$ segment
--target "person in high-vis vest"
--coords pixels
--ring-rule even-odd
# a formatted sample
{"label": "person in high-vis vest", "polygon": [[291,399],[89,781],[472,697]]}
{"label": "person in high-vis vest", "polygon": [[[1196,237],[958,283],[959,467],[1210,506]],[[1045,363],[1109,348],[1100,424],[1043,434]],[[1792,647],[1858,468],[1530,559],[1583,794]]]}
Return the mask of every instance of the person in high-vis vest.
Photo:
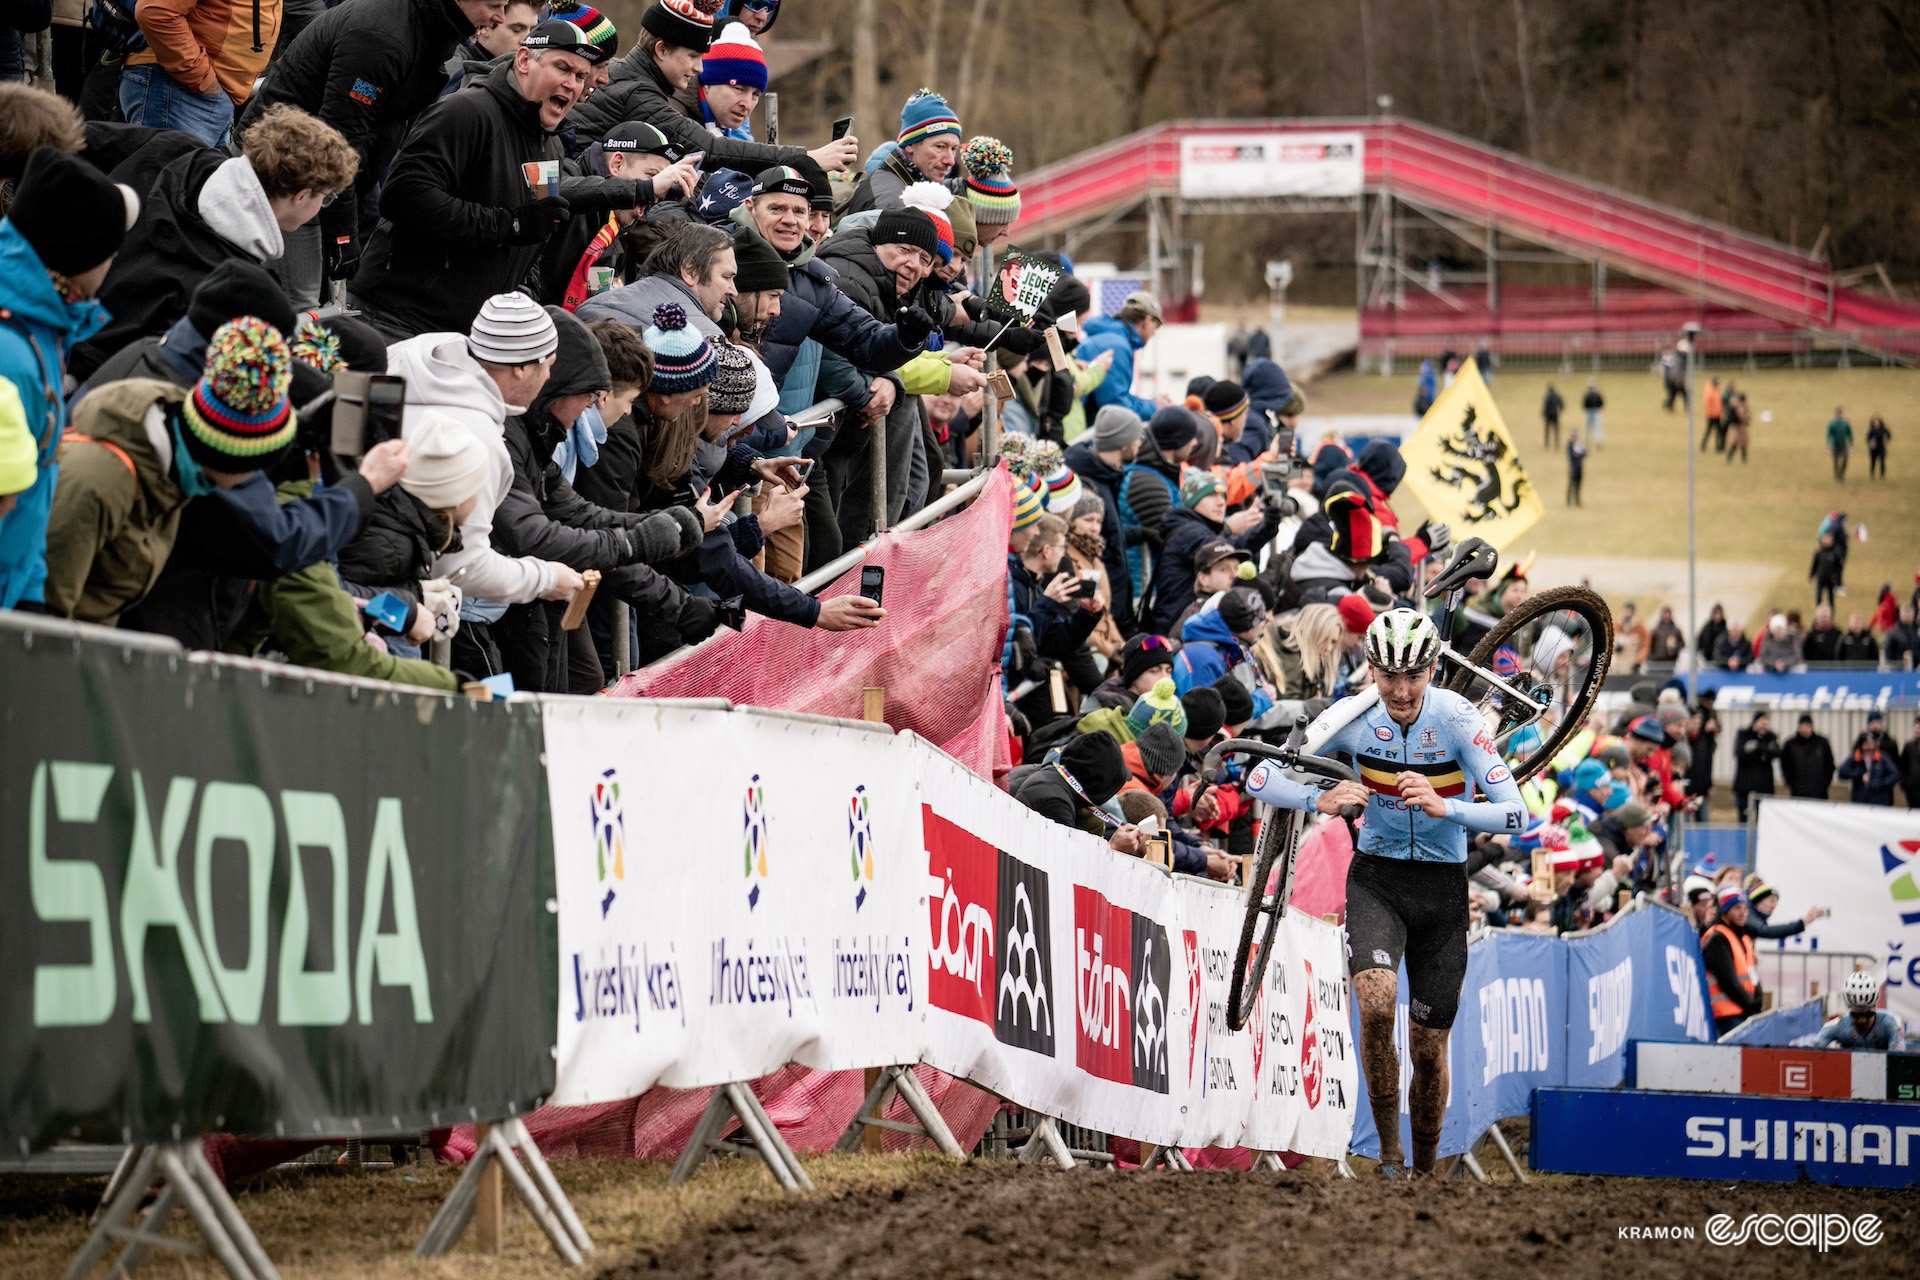
{"label": "person in high-vis vest", "polygon": [[1719,894],[1719,919],[1703,931],[1700,939],[1717,1034],[1723,1035],[1759,1011],[1762,1004],[1752,938],[1743,931],[1749,911],[1748,901],[1736,886],[1728,886]]}

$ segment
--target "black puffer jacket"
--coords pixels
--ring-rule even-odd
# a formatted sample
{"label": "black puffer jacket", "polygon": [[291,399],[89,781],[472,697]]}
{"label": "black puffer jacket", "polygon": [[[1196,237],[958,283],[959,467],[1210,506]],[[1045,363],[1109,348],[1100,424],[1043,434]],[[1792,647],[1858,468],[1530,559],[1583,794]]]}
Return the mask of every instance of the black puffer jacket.
{"label": "black puffer jacket", "polygon": [[410,605],[406,629],[410,627],[420,600],[419,583],[430,576],[435,555],[460,550],[458,529],[450,530],[445,518],[396,484],[375,497],[372,513],[358,537],[339,553],[337,568],[344,587],[354,596],[367,598],[386,590],[406,600]]}
{"label": "black puffer jacket", "polygon": [[161,129],[115,121],[87,120],[84,126],[85,144],[80,156],[115,182],[129,186],[144,203],[160,171],[182,155],[205,149],[205,144],[196,137],[176,130]]}
{"label": "black puffer jacket", "polygon": [[216,233],[199,210],[202,190],[218,169],[233,157],[219,149],[201,148],[184,154],[161,171],[142,200],[141,212],[101,286],[97,297],[112,317],[104,328],[72,352],[68,370],[83,381],[109,356],[138,339],[163,333],[186,313],[191,291],[212,269],[227,260],[261,261]]}
{"label": "black puffer jacket", "polygon": [[[538,244],[512,244],[520,209],[532,200],[521,165],[561,157],[559,138],[541,127],[538,105],[522,96],[512,62],[501,64],[478,85],[446,97],[425,112],[398,155],[381,192],[381,220],[350,290],[377,314],[412,333],[466,331],[486,298],[518,287],[527,280],[541,249]],[[569,198],[575,217],[610,212],[613,192]]]}
{"label": "black puffer jacket", "polygon": [[613,64],[608,83],[578,105],[569,114],[563,128],[572,134],[576,152],[605,137],[614,126],[633,120],[648,121],[689,152],[705,152],[702,168],[709,171],[727,167],[750,175],[777,165],[794,164],[805,153],[803,148],[746,142],[709,133],[697,110],[678,97],[644,46],[639,46]]}
{"label": "black puffer jacket", "polygon": [[352,192],[345,192],[319,216],[324,237],[358,239],[359,203],[388,170],[412,121],[437,100],[446,82],[445,65],[459,42],[473,35],[474,28],[453,0],[346,0],[309,23],[270,64],[263,84],[250,98],[234,133],[241,134],[270,106],[283,101],[311,113],[339,131],[361,160]]}

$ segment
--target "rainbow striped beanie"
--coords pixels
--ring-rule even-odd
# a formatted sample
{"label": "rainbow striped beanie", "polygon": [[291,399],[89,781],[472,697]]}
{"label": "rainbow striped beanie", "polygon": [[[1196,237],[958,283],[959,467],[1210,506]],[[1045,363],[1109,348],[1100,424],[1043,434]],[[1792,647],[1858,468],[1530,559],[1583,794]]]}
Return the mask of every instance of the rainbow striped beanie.
{"label": "rainbow striped beanie", "polygon": [[973,209],[976,223],[992,225],[1010,225],[1018,219],[1021,205],[1019,191],[1011,176],[1013,157],[1011,149],[997,138],[981,135],[967,141],[962,149],[961,166],[966,175],[965,194]]}
{"label": "rainbow striped beanie", "polygon": [[961,135],[960,122],[947,101],[933,90],[922,88],[909,97],[901,109],[901,127],[897,137],[898,145],[903,148],[924,140],[944,134]]}
{"label": "rainbow striped beanie", "polygon": [[203,374],[181,407],[182,439],[191,457],[206,469],[231,473],[243,473],[266,469],[292,444],[297,426],[287,394],[291,379],[291,353],[279,330],[259,318],[245,315],[218,327],[208,345]]}

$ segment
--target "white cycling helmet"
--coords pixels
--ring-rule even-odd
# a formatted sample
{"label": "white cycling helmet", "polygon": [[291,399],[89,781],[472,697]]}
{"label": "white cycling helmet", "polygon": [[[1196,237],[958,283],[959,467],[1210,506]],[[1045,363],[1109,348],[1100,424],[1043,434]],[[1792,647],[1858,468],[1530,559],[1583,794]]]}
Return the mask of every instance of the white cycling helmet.
{"label": "white cycling helmet", "polygon": [[1438,632],[1431,620],[1412,608],[1396,608],[1383,613],[1370,624],[1365,635],[1366,658],[1376,672],[1386,674],[1418,672],[1432,666],[1437,657],[1440,644]]}
{"label": "white cycling helmet", "polygon": [[1877,1007],[1880,983],[1871,973],[1864,970],[1856,970],[1848,975],[1844,982],[1842,990],[1843,999],[1850,1010],[1865,1011]]}

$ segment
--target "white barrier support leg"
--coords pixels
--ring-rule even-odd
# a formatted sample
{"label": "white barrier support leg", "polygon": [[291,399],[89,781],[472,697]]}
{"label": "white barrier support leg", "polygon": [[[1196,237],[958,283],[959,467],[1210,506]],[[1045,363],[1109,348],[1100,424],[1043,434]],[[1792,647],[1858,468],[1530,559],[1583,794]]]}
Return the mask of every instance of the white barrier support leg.
{"label": "white barrier support leg", "polygon": [[1268,1171],[1284,1173],[1288,1170],[1276,1151],[1263,1151],[1258,1154],[1251,1167],[1253,1172]]}
{"label": "white barrier support leg", "polygon": [[1155,1169],[1163,1169],[1176,1172],[1191,1172],[1193,1168],[1180,1147],[1171,1145],[1165,1146],[1149,1146],[1145,1147],[1147,1154],[1140,1167],[1143,1171]]}
{"label": "white barrier support leg", "polygon": [[[455,1246],[474,1216],[481,1179],[492,1162],[498,1161],[503,1175],[562,1259],[572,1266],[584,1265],[583,1253],[593,1251],[593,1244],[522,1122],[517,1119],[493,1125],[414,1252],[417,1258],[442,1256]],[[519,1159],[523,1154],[534,1171],[531,1177]]]}
{"label": "white barrier support leg", "polygon": [[1518,1161],[1507,1140],[1496,1124],[1488,1130],[1490,1137],[1520,1184],[1528,1184],[1529,1180],[1522,1165]]}
{"label": "white barrier support leg", "polygon": [[1029,1140],[1019,1149],[1018,1158],[1022,1163],[1034,1163],[1044,1158],[1051,1159],[1061,1170],[1071,1170],[1078,1165],[1053,1118],[1029,1112],[1036,1117]]}
{"label": "white barrier support leg", "polygon": [[[94,1228],[65,1273],[65,1280],[78,1280],[90,1274],[118,1240],[129,1246],[109,1270],[113,1276],[130,1276],[152,1249],[197,1256],[212,1255],[233,1280],[279,1280],[279,1275],[218,1178],[211,1170],[197,1141],[134,1148],[116,1171]],[[205,1245],[166,1236],[160,1232],[176,1210],[183,1208],[198,1229]],[[139,1225],[131,1225],[141,1203],[157,1180],[162,1186],[149,1213]]]}
{"label": "white barrier support leg", "polygon": [[[945,1155],[960,1159],[967,1158],[943,1118],[910,1067],[897,1065],[884,1068],[850,1124],[834,1147],[837,1152],[851,1153],[861,1149],[865,1128],[872,1127],[927,1138]],[[888,1101],[896,1089],[918,1122],[914,1124],[886,1119],[883,1114]]]}
{"label": "white barrier support leg", "polygon": [[[689,1180],[709,1155],[716,1150],[749,1151],[761,1158],[782,1188],[789,1191],[812,1190],[814,1185],[748,1086],[740,1081],[717,1087],[690,1140],[669,1176],[668,1186],[680,1186]],[[738,1118],[745,1142],[731,1141],[722,1137],[729,1121]]]}
{"label": "white barrier support leg", "polygon": [[1351,1180],[1356,1177],[1352,1170],[1345,1155],[1342,1155],[1336,1162],[1336,1166],[1340,1174],[1343,1178]]}

